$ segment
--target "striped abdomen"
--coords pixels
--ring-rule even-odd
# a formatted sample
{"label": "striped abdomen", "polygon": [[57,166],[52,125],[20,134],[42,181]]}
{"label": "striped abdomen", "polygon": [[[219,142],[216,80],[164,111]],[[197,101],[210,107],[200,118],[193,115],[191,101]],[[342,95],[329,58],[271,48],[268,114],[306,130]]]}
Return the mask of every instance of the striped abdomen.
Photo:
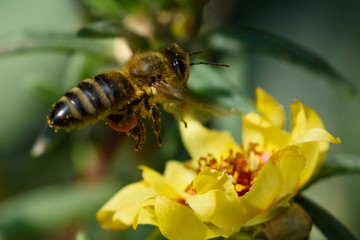
{"label": "striped abdomen", "polygon": [[101,74],[90,79],[87,79],[81,82],[78,86],[73,88],[69,91],[54,104],[49,120],[49,125],[58,128],[71,128],[80,126],[90,122],[105,118],[116,107],[123,107],[120,105],[125,105],[134,93],[134,88],[126,78],[119,72],[113,72],[109,73]]}

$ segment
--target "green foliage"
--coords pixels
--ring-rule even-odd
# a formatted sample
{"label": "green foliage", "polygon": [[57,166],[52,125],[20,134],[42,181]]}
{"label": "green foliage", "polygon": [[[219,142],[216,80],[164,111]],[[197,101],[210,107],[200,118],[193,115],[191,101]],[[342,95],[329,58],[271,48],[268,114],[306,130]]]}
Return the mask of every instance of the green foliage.
{"label": "green foliage", "polygon": [[313,222],[329,240],[353,240],[357,239],[343,224],[323,208],[316,204],[310,200],[300,195],[296,197],[295,201],[301,205],[310,215]]}
{"label": "green foliage", "polygon": [[4,56],[22,53],[34,52],[39,51],[52,51],[68,53],[68,52],[77,51],[83,52],[103,58],[109,58],[112,49],[108,41],[103,41],[89,40],[78,38],[72,34],[64,33],[44,33],[32,31],[28,31],[21,34],[13,36],[7,36],[0,40],[1,46],[0,52],[0,56]]}
{"label": "green foliage", "polygon": [[[261,55],[292,64],[322,76],[330,86],[349,95],[356,94],[356,88],[350,80],[344,77],[344,72],[318,55],[316,49],[308,49],[277,34],[262,30],[262,26],[256,28],[242,27],[241,17],[233,13],[233,20],[226,24],[220,23],[214,27],[210,22],[221,19],[217,14],[221,9],[210,9],[210,16],[204,16],[204,9],[209,1],[203,0],[154,1],[140,0],[79,0],[79,15],[84,14],[80,28],[71,31],[31,29],[0,36],[0,60],[42,53],[57,54],[66,57],[66,62],[57,63],[61,73],[49,72],[29,83],[29,97],[37,99],[40,110],[28,109],[28,112],[20,112],[16,106],[11,106],[13,112],[17,112],[17,119],[22,119],[24,125],[33,132],[29,133],[19,126],[18,141],[11,150],[0,148],[0,199],[5,201],[0,202],[0,239],[35,239],[59,231],[74,223],[76,230],[73,236],[76,240],[99,239],[119,239],[120,234],[108,235],[101,230],[93,231],[88,229],[100,228],[95,221],[95,213],[119,188],[120,183],[131,182],[141,177],[135,166],[142,163],[161,170],[168,159],[187,159],[188,155],[182,147],[176,122],[173,117],[163,113],[162,124],[163,148],[157,148],[151,132],[151,125],[147,123],[148,135],[144,150],[135,154],[133,150],[134,141],[123,134],[114,133],[101,123],[68,133],[55,134],[51,129],[40,130],[52,103],[80,81],[103,71],[122,67],[114,53],[114,40],[118,37],[125,39],[135,53],[147,49],[157,50],[174,42],[178,43],[188,52],[202,50],[201,60],[228,63],[230,68],[211,66],[192,66],[188,86],[195,99],[200,99],[215,108],[239,115],[256,111],[251,96],[253,89],[249,89],[249,64],[246,56]],[[323,209],[304,198],[298,196],[297,200],[309,212],[315,223],[329,239],[356,239],[345,227]],[[359,157],[355,155],[338,155],[325,162],[319,173],[307,187],[320,180],[339,175],[360,173]],[[151,28],[148,34],[141,34],[128,26],[132,24],[138,26],[138,19]],[[159,230],[155,229],[148,237],[149,240],[164,239]],[[40,114],[38,122],[27,122],[30,114]],[[140,238],[130,230],[122,236],[132,239]],[[41,146],[35,154],[34,149],[30,158],[31,145]],[[232,239],[249,239],[239,234]],[[48,81],[48,75],[60,81]],[[6,79],[11,84],[19,79]],[[15,96],[5,100],[11,104]],[[196,55],[190,58],[195,62]],[[103,181],[109,178],[113,181]]]}
{"label": "green foliage", "polygon": [[153,230],[148,236],[146,240],[164,240],[166,239],[161,233],[159,229],[160,228],[157,228]]}
{"label": "green foliage", "polygon": [[87,186],[86,184],[56,185],[38,189],[34,191],[22,194],[8,200],[0,204],[0,234],[5,239],[28,239],[40,233],[47,233],[60,226],[68,224],[74,221],[88,221],[93,218],[96,211],[111,194],[117,190],[117,185],[109,181],[105,182],[100,182],[92,186]]}
{"label": "green foliage", "polygon": [[90,12],[96,16],[101,18],[105,18],[120,17],[125,15],[126,13],[125,9],[115,0],[105,0],[101,1],[93,0],[82,0],[83,3],[88,7]]}
{"label": "green foliage", "polygon": [[130,35],[135,35],[126,29],[124,29],[122,25],[117,21],[97,21],[99,22],[94,22],[89,24],[89,25],[83,27],[78,31],[77,35],[81,37],[97,37],[95,38],[108,37],[124,36],[128,37]]}
{"label": "green foliage", "polygon": [[207,36],[209,43],[219,50],[231,52],[237,49],[242,49],[250,54],[255,54],[266,55],[276,59],[296,64],[318,74],[323,75],[330,85],[336,90],[342,91],[350,95],[354,95],[356,92],[356,88],[354,84],[347,79],[325,60],[312,51],[305,48],[276,34],[265,31],[259,29],[239,26],[220,30],[212,32]]}
{"label": "green foliage", "polygon": [[[340,221],[333,216],[326,210],[303,196],[299,195],[295,199],[310,215],[314,223],[328,239],[357,239]],[[337,176],[353,174],[360,174],[360,160],[359,156],[348,154],[338,154],[329,160],[325,162],[319,171],[311,181],[305,186],[303,190],[304,190],[321,180],[324,180],[328,178]]]}
{"label": "green foliage", "polygon": [[308,184],[305,188],[307,188],[321,180],[323,180],[332,177],[344,175],[355,174],[359,174],[360,172],[360,157],[355,155],[347,154],[339,154],[326,161],[325,161],[318,173],[315,176]]}

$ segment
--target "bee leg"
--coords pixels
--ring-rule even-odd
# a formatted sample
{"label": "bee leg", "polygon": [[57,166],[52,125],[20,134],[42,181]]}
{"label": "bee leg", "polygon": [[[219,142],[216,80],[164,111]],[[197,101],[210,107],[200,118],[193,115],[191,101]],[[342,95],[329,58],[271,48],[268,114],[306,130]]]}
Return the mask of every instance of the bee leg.
{"label": "bee leg", "polygon": [[138,123],[138,120],[136,116],[135,115],[131,115],[127,116],[122,114],[112,114],[108,116],[107,117],[107,121],[109,126],[114,130],[120,132],[127,132],[134,128]]}
{"label": "bee leg", "polygon": [[154,132],[157,138],[158,144],[158,146],[162,146],[162,142],[160,133],[161,127],[161,113],[159,109],[154,105],[150,105],[150,110],[151,118],[153,122],[153,124]]}
{"label": "bee leg", "polygon": [[135,151],[141,150],[143,146],[143,144],[145,140],[145,128],[144,124],[141,119],[137,118],[137,125],[133,128],[127,132],[127,136],[128,135],[132,136],[135,140],[136,142]]}
{"label": "bee leg", "polygon": [[135,115],[134,114],[129,116],[118,114],[112,114],[107,117],[107,121],[110,127],[116,131],[121,132],[125,132],[129,137],[129,135],[133,137],[134,138],[136,142],[135,151],[141,150],[145,139],[145,130],[144,123]]}

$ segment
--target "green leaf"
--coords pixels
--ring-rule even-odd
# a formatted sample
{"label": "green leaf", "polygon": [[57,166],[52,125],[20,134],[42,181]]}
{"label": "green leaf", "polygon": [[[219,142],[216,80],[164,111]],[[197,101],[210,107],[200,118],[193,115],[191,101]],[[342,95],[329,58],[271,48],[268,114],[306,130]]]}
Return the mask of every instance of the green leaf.
{"label": "green leaf", "polygon": [[247,27],[234,28],[228,29],[223,29],[211,33],[209,37],[209,44],[218,49],[219,50],[230,52],[238,52],[235,50],[243,49],[249,52],[263,54],[279,59],[284,60],[296,64],[321,75],[325,76],[327,81],[336,89],[341,90],[349,94],[354,95],[357,90],[353,83],[347,79],[326,61],[315,53],[301,46],[275,34],[258,29]]}
{"label": "green leaf", "polygon": [[148,12],[147,13],[153,12],[154,14],[158,12],[159,9],[162,9],[169,5],[174,5],[170,2],[165,0],[154,0],[156,1],[140,0],[136,1],[130,0],[104,0],[100,1],[96,0],[81,0],[88,8],[91,14],[102,19],[121,19],[126,16],[132,14]]}
{"label": "green leaf", "polygon": [[94,0],[82,0],[83,3],[89,8],[90,12],[96,16],[104,18],[120,17],[125,16],[127,12],[122,8],[116,0],[100,0],[102,1]]}
{"label": "green leaf", "polygon": [[147,46],[147,39],[133,32],[126,29],[120,22],[116,21],[99,21],[91,23],[86,26],[82,27],[77,33],[78,37],[89,38],[105,38],[124,37],[130,42],[132,46],[143,47]]}
{"label": "green leaf", "polygon": [[295,201],[301,205],[308,213],[311,217],[313,222],[328,239],[332,240],[348,240],[357,239],[343,224],[328,212],[324,209],[310,200],[302,196],[299,195],[295,197]]}
{"label": "green leaf", "polygon": [[159,229],[160,228],[155,228],[146,238],[146,240],[164,240],[166,239],[161,233]]}
{"label": "green leaf", "polygon": [[111,41],[97,40],[92,40],[79,38],[72,34],[60,33],[49,33],[33,32],[29,31],[16,35],[10,36],[0,39],[0,57],[14,54],[38,51],[53,51],[66,52],[79,51],[84,52],[88,54],[95,54],[98,58],[113,59],[113,53],[112,55],[113,47]]}
{"label": "green leaf", "polygon": [[74,185],[52,186],[43,188],[23,194],[3,202],[0,205],[0,236],[6,239],[23,239],[24,237],[31,238],[30,236],[35,235],[40,232],[49,232],[62,226],[72,220],[91,221],[95,218],[94,214],[117,189],[112,182],[104,182],[94,185],[84,184]]}
{"label": "green leaf", "polygon": [[110,37],[123,36],[128,33],[123,27],[121,23],[117,21],[97,21],[99,22],[94,22],[87,25],[81,28],[77,33],[78,36],[83,37]]}
{"label": "green leaf", "polygon": [[323,165],[319,171],[313,179],[308,183],[304,189],[317,182],[324,179],[336,176],[350,174],[359,174],[360,172],[360,157],[355,155],[347,154],[340,154],[335,156],[331,159],[329,161],[325,161]]}

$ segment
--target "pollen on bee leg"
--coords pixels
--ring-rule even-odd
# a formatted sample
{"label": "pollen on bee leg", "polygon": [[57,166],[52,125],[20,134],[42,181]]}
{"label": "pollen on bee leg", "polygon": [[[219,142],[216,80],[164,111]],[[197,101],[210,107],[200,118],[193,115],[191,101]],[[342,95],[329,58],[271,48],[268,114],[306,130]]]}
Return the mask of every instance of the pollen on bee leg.
{"label": "pollen on bee leg", "polygon": [[132,115],[120,121],[114,121],[108,118],[107,121],[108,125],[113,129],[116,131],[121,132],[128,132],[136,126],[138,122],[137,119],[138,118],[134,115]]}

